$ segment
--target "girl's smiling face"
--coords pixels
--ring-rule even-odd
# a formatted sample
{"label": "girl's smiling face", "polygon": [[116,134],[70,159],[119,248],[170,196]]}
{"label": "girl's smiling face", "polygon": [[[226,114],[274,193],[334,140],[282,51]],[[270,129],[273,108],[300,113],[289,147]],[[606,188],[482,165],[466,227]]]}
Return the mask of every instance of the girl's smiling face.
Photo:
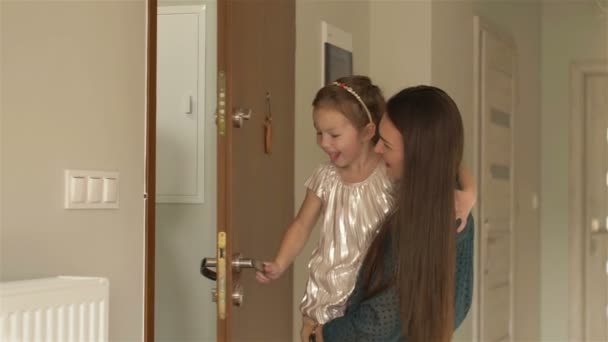
{"label": "girl's smiling face", "polygon": [[367,127],[362,130],[358,130],[348,118],[339,111],[328,107],[321,107],[314,110],[313,115],[314,126],[317,133],[317,143],[325,153],[327,153],[332,163],[338,167],[344,168],[349,166],[361,156],[364,149],[369,147],[371,137],[366,132]]}

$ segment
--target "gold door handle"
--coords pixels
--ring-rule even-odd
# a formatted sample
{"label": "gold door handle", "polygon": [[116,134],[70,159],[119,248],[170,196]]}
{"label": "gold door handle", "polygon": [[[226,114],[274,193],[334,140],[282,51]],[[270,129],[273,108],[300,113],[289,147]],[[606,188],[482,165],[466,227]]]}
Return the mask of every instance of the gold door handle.
{"label": "gold door handle", "polygon": [[[263,272],[263,262],[259,260],[248,258],[242,258],[241,254],[235,254],[232,259],[231,265],[233,270],[238,273],[243,269],[248,268],[252,268],[258,271]],[[201,274],[207,278],[213,281],[217,281],[217,275],[215,271],[211,270],[211,268],[217,268],[217,258],[204,258],[201,263],[200,270]]]}
{"label": "gold door handle", "polygon": [[259,260],[248,258],[242,258],[241,254],[236,253],[233,257],[232,262],[232,267],[235,272],[239,272],[242,270],[240,269],[248,268],[252,268],[256,270],[257,271],[263,272],[263,262]]}

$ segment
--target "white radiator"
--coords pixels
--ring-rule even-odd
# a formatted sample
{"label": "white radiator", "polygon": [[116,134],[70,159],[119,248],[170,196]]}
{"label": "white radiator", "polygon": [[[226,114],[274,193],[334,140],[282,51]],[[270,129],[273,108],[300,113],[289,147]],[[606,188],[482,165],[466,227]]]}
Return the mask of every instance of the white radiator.
{"label": "white radiator", "polygon": [[107,279],[101,278],[69,277],[58,277],[41,279],[5,282],[0,283],[0,342],[26,342],[30,341],[59,342],[87,341],[106,342],[108,338],[108,323],[109,283]]}

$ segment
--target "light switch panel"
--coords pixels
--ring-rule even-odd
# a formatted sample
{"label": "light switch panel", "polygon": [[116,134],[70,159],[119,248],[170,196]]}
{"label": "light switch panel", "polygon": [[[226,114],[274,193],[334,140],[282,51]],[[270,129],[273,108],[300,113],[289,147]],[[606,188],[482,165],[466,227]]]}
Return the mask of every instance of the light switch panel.
{"label": "light switch panel", "polygon": [[69,194],[69,200],[74,203],[82,203],[85,201],[86,187],[86,183],[85,185],[86,178],[84,177],[73,176],[73,177],[68,178]]}
{"label": "light switch panel", "polygon": [[69,209],[113,209],[118,208],[118,188],[119,172],[86,170],[64,170],[65,186],[65,199],[64,208]]}
{"label": "light switch panel", "polygon": [[88,177],[87,180],[88,180],[87,185],[87,202],[90,203],[99,203],[101,202],[102,192],[102,179],[99,177]]}
{"label": "light switch panel", "polygon": [[117,203],[118,198],[117,197],[117,179],[115,178],[107,178],[107,177],[103,179],[103,199],[104,203]]}

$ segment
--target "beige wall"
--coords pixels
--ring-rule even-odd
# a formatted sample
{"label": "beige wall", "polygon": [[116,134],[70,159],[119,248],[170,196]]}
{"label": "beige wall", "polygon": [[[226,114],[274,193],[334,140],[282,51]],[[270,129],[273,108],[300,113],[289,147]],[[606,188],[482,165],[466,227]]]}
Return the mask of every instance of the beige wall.
{"label": "beige wall", "polygon": [[[432,84],[446,90],[456,101],[461,111],[465,128],[465,140],[464,163],[470,170],[474,168],[475,138],[474,123],[474,62],[473,16],[478,15],[501,31],[512,35],[518,50],[518,84],[517,97],[518,101],[515,124],[515,187],[516,215],[515,220],[516,238],[515,283],[516,291],[514,340],[538,341],[539,331],[539,280],[540,252],[539,212],[531,207],[532,195],[540,193],[540,80],[540,6],[538,2],[456,1],[434,1],[432,12]],[[468,341],[473,337],[473,318],[475,313],[471,312],[455,336],[455,340]]]}
{"label": "beige wall", "polygon": [[[108,276],[112,285],[111,341],[141,340],[143,245],[143,186],[144,64],[145,10],[143,0],[126,2],[2,3],[2,46],[1,76],[2,115],[0,122],[0,170],[2,241],[0,278],[4,280],[64,274]],[[430,82],[446,89],[459,103],[467,129],[472,128],[472,77],[468,72],[472,67],[472,16],[470,4],[409,2],[370,2],[298,0],[297,5],[295,191],[297,207],[304,195],[303,182],[317,164],[325,159],[314,142],[310,102],[321,84],[320,65],[320,20],[325,20],[354,34],[355,72],[372,76],[389,95],[407,85]],[[62,173],[63,168],[114,169],[121,172],[121,209],[114,211],[66,211],[62,209]],[[523,6],[500,19],[505,8],[476,6],[477,10],[514,34],[525,59],[520,72],[533,76],[537,67],[533,47],[536,36],[524,37],[524,31],[532,28],[537,9]],[[159,232],[166,252],[175,253],[199,240],[185,241],[189,222],[200,216],[194,208],[160,207]],[[533,80],[522,87],[522,109],[529,121],[521,121],[521,146],[532,146],[519,165],[538,156],[533,136],[537,133],[539,105],[533,99],[538,90]],[[307,249],[295,263],[294,282],[294,327],[300,326],[297,309],[307,276],[305,264],[318,235],[316,231]],[[520,186],[524,204],[536,181],[533,162],[528,169],[523,169]],[[528,217],[519,218],[530,227],[530,245],[535,242],[534,213],[528,212]],[[184,274],[190,266],[183,264],[184,270],[160,259],[158,266]],[[471,334],[469,320],[458,334],[463,341]],[[166,223],[172,216],[178,224],[171,231]],[[471,160],[472,150],[467,146],[466,157]],[[201,282],[186,277],[181,284],[192,282]],[[395,32],[397,39],[383,38]],[[524,25],[514,19],[522,15]],[[176,260],[189,257],[175,254]],[[537,267],[532,262],[527,272]]]}
{"label": "beige wall", "polygon": [[390,97],[406,86],[421,84],[429,84],[431,80],[431,1],[370,1],[370,75],[374,81],[380,85],[386,97]]}
{"label": "beige wall", "polygon": [[[474,137],[473,114],[473,25],[472,3],[464,1],[451,2],[441,1],[433,1],[432,12],[432,48],[431,61],[432,74],[430,83],[445,90],[455,101],[460,109],[465,130],[464,162],[469,170],[473,170]],[[473,334],[473,320],[474,312],[470,311],[466,319],[455,333],[454,341],[471,341]]]}
{"label": "beige wall", "polygon": [[473,60],[473,20],[472,3],[464,1],[453,2],[439,1],[433,1],[432,10],[432,53],[430,58],[432,71],[431,82],[434,86],[444,89],[456,102],[461,112],[465,129],[465,144],[464,157],[467,167],[472,170],[473,152],[473,71],[474,67]]}
{"label": "beige wall", "polygon": [[[5,184],[4,175],[4,157],[5,153],[4,151],[6,144],[4,130],[4,96],[3,87],[4,83],[1,76],[2,75],[4,54],[4,43],[3,45],[4,38],[1,32],[4,32],[4,6],[0,5],[0,241],[2,238],[2,233],[4,230],[5,222],[4,209],[4,182]],[[1,274],[1,267],[0,269],[0,276]]]}
{"label": "beige wall", "polygon": [[[316,144],[314,131],[312,123],[312,101],[315,94],[322,85],[321,70],[321,19],[353,34],[354,66],[355,73],[369,74],[370,21],[369,14],[369,5],[367,1],[351,1],[347,0],[322,2],[314,0],[296,0],[296,61],[295,132],[295,210],[298,210],[305,193],[304,182],[310,175],[314,167],[326,159]],[[299,329],[301,325],[301,315],[299,311],[299,306],[304,290],[308,275],[306,266],[311,253],[319,238],[319,233],[317,228],[311,236],[308,245],[294,263],[294,341],[299,341]]]}
{"label": "beige wall", "polygon": [[542,234],[542,303],[541,308],[542,326],[542,339],[548,341],[567,341],[568,337],[568,222],[568,202],[569,162],[568,157],[570,112],[569,91],[570,66],[572,62],[606,58],[606,31],[603,17],[592,2],[553,2],[545,1],[542,7],[542,79],[543,83],[542,100]]}
{"label": "beige wall", "polygon": [[[516,205],[515,228],[516,257],[515,264],[515,324],[514,339],[520,341],[538,341],[539,309],[539,213],[531,207],[532,195],[539,192],[540,186],[540,81],[540,6],[538,2],[501,2],[493,1],[457,2],[435,1],[433,5],[432,46],[432,84],[444,89],[453,96],[461,111],[465,128],[465,164],[471,168],[474,160],[474,103],[473,72],[474,64],[473,15],[479,15],[498,30],[512,36],[517,47],[518,59],[517,82],[517,104],[515,124],[515,196]],[[460,341],[470,340],[473,335],[472,320],[474,315],[470,314],[455,336]]]}
{"label": "beige wall", "polygon": [[[143,328],[143,260],[144,226],[143,222],[145,89],[145,1],[136,1],[97,2],[7,1],[0,2],[2,12],[0,73],[2,94],[1,114],[2,118],[2,226],[0,246],[0,279],[4,281],[60,275],[102,276],[110,279],[110,341],[141,341]],[[63,210],[63,170],[67,168],[102,170],[116,170],[120,172],[120,210]]]}

